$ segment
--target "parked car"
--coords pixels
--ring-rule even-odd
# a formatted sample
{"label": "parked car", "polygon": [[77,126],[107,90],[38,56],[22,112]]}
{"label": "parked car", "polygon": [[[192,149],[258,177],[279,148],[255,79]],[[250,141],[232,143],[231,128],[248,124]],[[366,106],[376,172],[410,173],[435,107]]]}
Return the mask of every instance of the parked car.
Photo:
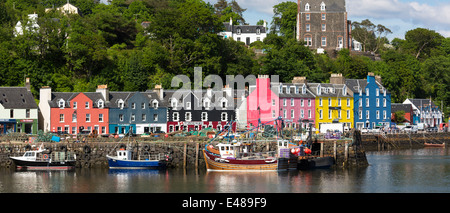
{"label": "parked car", "polygon": [[361,133],[369,133],[369,129],[367,128],[362,128],[361,131]]}
{"label": "parked car", "polygon": [[381,133],[382,131],[382,127],[378,126],[374,127],[371,131],[373,133]]}
{"label": "parked car", "polygon": [[409,133],[417,133],[418,131],[418,130],[417,126],[413,125],[409,125],[407,126],[402,130]]}
{"label": "parked car", "polygon": [[438,128],[436,127],[429,127],[425,129],[427,130],[425,131],[430,132],[438,132]]}

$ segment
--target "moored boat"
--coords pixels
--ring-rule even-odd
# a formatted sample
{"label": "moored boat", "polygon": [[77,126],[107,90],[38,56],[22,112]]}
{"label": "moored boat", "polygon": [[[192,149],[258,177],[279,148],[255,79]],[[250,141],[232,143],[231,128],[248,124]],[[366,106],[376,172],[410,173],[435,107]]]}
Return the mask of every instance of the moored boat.
{"label": "moored boat", "polygon": [[75,168],[76,158],[75,153],[66,151],[53,151],[45,149],[41,146],[37,150],[33,150],[27,151],[22,156],[18,157],[9,157],[14,163],[17,169],[36,170],[69,170]]}
{"label": "moored boat", "polygon": [[128,145],[127,148],[122,148],[116,151],[116,156],[106,155],[110,169],[161,169],[166,168],[167,156],[161,153],[159,154],[153,154],[147,153],[143,155],[138,157],[138,159],[133,159],[133,153],[130,147]]}
{"label": "moored boat", "polygon": [[445,147],[445,143],[438,144],[434,143],[424,143],[424,146],[427,147]]}

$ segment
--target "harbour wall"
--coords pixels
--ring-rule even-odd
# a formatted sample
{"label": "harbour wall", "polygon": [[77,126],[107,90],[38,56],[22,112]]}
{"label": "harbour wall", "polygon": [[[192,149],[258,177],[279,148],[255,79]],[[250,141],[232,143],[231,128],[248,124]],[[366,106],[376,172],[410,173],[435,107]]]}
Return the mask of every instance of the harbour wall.
{"label": "harbour wall", "polygon": [[[313,154],[317,156],[330,156],[334,158],[336,167],[359,167],[367,166],[366,151],[371,151],[408,148],[422,148],[425,142],[431,142],[435,143],[450,142],[450,133],[433,133],[382,135],[362,135],[357,131],[349,135],[349,138],[341,140],[334,139],[322,140],[314,140],[312,148]],[[128,141],[121,141],[117,139],[106,141],[102,139],[88,139],[86,143],[81,143],[72,141],[66,142],[34,142],[32,143],[12,140],[0,142],[0,167],[12,168],[13,166],[9,156],[21,156],[26,150],[36,148],[42,144],[48,149],[50,148],[54,151],[65,149],[76,153],[77,159],[76,168],[108,168],[106,155],[115,155],[115,151],[121,147],[126,145]],[[176,139],[142,140],[136,137],[131,143],[135,144],[135,152],[155,154],[163,153],[168,155],[167,164],[168,168],[183,168],[189,170],[202,169],[206,169],[202,151],[210,139],[198,137],[185,137]],[[275,140],[259,140],[256,144],[254,151],[257,152],[276,151],[277,148]]]}

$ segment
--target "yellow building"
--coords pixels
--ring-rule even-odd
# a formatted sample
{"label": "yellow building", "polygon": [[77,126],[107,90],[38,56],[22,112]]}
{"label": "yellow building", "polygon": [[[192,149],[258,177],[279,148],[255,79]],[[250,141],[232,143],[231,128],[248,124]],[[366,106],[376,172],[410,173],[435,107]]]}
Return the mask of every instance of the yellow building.
{"label": "yellow building", "polygon": [[324,123],[331,123],[335,122],[344,123],[344,127],[352,128],[354,124],[354,116],[353,107],[354,101],[352,92],[347,87],[345,84],[345,80],[341,74],[332,74],[330,79],[330,83],[308,83],[308,87],[310,91],[314,94],[315,98],[315,127],[318,131],[320,129],[320,125]]}

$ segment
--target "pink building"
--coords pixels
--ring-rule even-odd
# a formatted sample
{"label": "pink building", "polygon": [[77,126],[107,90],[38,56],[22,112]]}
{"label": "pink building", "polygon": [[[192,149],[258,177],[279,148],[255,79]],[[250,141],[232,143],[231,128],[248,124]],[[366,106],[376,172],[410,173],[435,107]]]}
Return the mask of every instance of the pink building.
{"label": "pink building", "polygon": [[306,79],[305,77],[295,77],[292,83],[281,83],[277,82],[271,83],[269,77],[265,75],[259,75],[256,81],[256,86],[250,87],[249,91],[249,95],[247,99],[247,120],[249,128],[258,125],[258,118],[263,123],[277,119],[280,115],[283,120],[286,128],[297,128],[301,122],[303,127],[307,127],[307,123],[315,123],[315,97],[308,89]]}
{"label": "pink building", "polygon": [[277,94],[276,88],[271,88],[270,79],[268,75],[259,75],[256,81],[256,85],[249,87],[249,94],[247,98],[247,118],[248,128],[254,127],[258,125],[258,119],[260,119],[262,123],[265,123],[277,119],[280,114],[279,109],[279,98]]}
{"label": "pink building", "polygon": [[294,77],[293,83],[281,83],[278,85],[279,107],[280,115],[284,121],[285,127],[290,128],[297,128],[301,122],[303,128],[307,127],[307,123],[315,123],[315,96],[308,89],[306,79],[305,77]]}

